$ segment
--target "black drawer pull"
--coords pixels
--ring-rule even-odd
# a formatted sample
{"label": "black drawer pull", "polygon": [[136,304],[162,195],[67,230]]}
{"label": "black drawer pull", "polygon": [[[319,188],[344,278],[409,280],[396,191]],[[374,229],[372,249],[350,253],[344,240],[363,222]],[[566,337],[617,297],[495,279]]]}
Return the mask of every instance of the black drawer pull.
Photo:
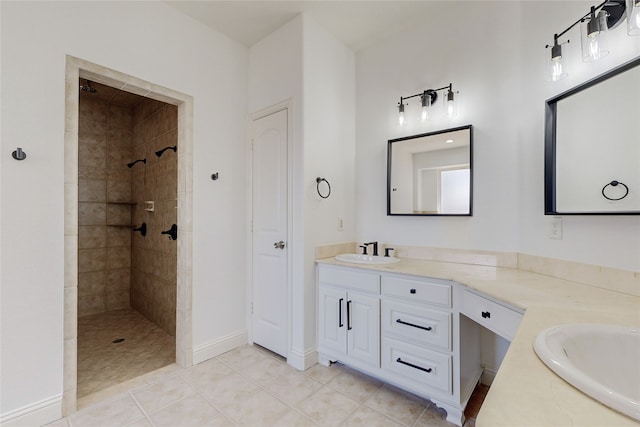
{"label": "black drawer pull", "polygon": [[339,312],[339,327],[343,327],[344,326],[342,318],[342,304],[344,300],[345,299],[341,298],[339,300],[339,308],[338,306]]}
{"label": "black drawer pull", "polygon": [[486,311],[483,311],[481,314],[483,318],[490,318],[491,316],[490,312]]}
{"label": "black drawer pull", "polygon": [[346,312],[347,318],[347,330],[352,330],[351,321],[351,305],[352,301],[350,300],[348,301],[347,302],[347,314]]}
{"label": "black drawer pull", "polygon": [[401,358],[397,358],[395,362],[400,363],[411,367],[425,372],[429,373],[433,370],[430,368],[424,368],[405,361],[401,360]]}
{"label": "black drawer pull", "polygon": [[410,288],[410,293],[412,294],[416,294],[416,290],[417,289],[413,288],[411,290]]}
{"label": "black drawer pull", "polygon": [[427,327],[418,325],[403,321],[401,319],[397,319],[396,322],[401,324],[417,328],[422,329],[427,331],[431,331],[432,329],[432,327],[428,326]]}

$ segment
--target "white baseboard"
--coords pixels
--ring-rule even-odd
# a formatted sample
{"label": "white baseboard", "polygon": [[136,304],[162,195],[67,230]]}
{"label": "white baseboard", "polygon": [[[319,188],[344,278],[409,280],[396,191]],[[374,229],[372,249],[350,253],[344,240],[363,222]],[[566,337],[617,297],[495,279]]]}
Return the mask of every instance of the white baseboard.
{"label": "white baseboard", "polygon": [[299,371],[303,371],[313,366],[318,363],[318,356],[317,349],[313,348],[302,353],[292,349],[287,358],[287,363]]}
{"label": "white baseboard", "polygon": [[29,405],[7,413],[0,416],[0,426],[5,427],[10,427],[41,426],[52,422],[62,418],[62,394],[54,397],[42,400],[33,404]]}
{"label": "white baseboard", "polygon": [[238,347],[248,343],[248,337],[247,330],[243,329],[234,333],[221,337],[213,341],[195,347],[193,353],[193,365],[197,364],[217,356]]}

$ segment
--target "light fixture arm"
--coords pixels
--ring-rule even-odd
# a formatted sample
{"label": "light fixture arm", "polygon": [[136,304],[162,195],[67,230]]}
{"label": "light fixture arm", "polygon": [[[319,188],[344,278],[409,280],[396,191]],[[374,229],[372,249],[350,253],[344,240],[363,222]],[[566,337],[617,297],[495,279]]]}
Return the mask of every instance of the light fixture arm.
{"label": "light fixture arm", "polygon": [[[562,32],[558,33],[556,38],[560,38],[564,35],[574,27],[588,18],[596,15],[596,11],[597,12],[604,8],[607,12],[611,12],[613,6],[614,7],[619,6],[623,8],[621,12],[617,14],[613,14],[614,16],[608,19],[615,19],[615,22],[608,22],[608,27],[611,29],[620,21],[624,18],[624,9],[625,5],[624,1],[611,2],[611,0],[606,0],[596,6],[592,6],[588,12],[577,20],[564,30]],[[554,45],[548,45],[545,47],[551,47]]]}
{"label": "light fixture arm", "polygon": [[405,100],[417,97],[423,97],[428,96],[432,98],[431,104],[432,104],[436,101],[437,97],[437,92],[448,89],[450,91],[452,91],[452,85],[451,83],[446,86],[436,89],[430,89],[424,90],[424,91],[417,94],[412,95],[403,97],[401,97],[401,101],[400,104],[402,104],[402,101]]}

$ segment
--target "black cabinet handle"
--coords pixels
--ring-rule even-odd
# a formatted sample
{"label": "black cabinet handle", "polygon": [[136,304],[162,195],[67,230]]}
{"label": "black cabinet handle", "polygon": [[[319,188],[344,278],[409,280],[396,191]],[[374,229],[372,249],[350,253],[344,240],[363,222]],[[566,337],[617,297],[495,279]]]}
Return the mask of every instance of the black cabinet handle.
{"label": "black cabinet handle", "polygon": [[339,327],[343,327],[344,326],[342,318],[342,304],[344,299],[342,298],[340,298],[339,301]]}
{"label": "black cabinet handle", "polygon": [[350,309],[352,301],[350,300],[348,301],[347,302],[347,330],[352,330],[351,321]]}
{"label": "black cabinet handle", "polygon": [[490,318],[491,316],[490,312],[486,311],[483,311],[481,314],[483,318]]}
{"label": "black cabinet handle", "polygon": [[410,288],[410,293],[412,294],[416,294],[416,290],[417,289],[413,288],[411,290]]}
{"label": "black cabinet handle", "polygon": [[397,358],[395,362],[400,363],[411,367],[425,372],[429,373],[433,370],[430,368],[424,368],[408,362],[401,360],[401,358]]}
{"label": "black cabinet handle", "polygon": [[400,320],[402,319],[397,319],[396,322],[401,324],[417,328],[422,329],[427,331],[431,331],[432,329],[433,328],[429,326],[429,327],[422,326],[407,322]]}

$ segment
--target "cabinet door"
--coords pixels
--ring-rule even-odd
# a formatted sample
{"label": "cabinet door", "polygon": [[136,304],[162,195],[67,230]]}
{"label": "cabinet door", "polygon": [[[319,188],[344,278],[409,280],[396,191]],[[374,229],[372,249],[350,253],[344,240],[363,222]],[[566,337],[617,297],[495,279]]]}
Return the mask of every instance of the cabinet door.
{"label": "cabinet door", "polygon": [[319,323],[318,328],[318,343],[319,349],[325,349],[337,351],[346,355],[346,343],[347,339],[346,334],[347,329],[346,312],[346,308],[347,300],[345,291],[323,286],[319,286],[319,290],[318,319]]}
{"label": "cabinet door", "polygon": [[348,348],[347,353],[349,358],[358,360],[374,367],[380,367],[380,352],[379,348],[380,338],[380,316],[379,299],[361,294],[348,292],[347,310],[348,314],[347,325],[347,344]]}

